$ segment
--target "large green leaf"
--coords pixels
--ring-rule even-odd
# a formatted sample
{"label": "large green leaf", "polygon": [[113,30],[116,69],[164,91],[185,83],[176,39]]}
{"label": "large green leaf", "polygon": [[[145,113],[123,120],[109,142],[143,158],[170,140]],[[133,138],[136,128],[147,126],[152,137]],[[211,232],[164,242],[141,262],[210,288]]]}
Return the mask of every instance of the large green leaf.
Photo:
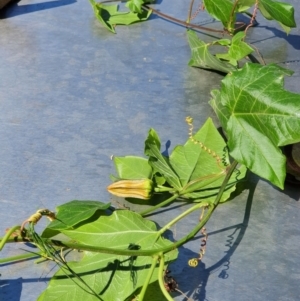
{"label": "large green leaf", "polygon": [[[148,273],[152,260],[152,256],[122,256],[114,254],[106,254],[100,253],[86,252],[81,261],[68,263],[71,269],[95,291],[99,294],[101,300],[107,300],[122,301],[131,295],[142,286]],[[157,235],[157,228],[154,222],[142,218],[139,214],[126,210],[119,210],[108,216],[103,216],[91,223],[80,226],[74,230],[67,230],[63,231],[64,234],[80,243],[101,247],[110,247],[116,249],[124,250],[128,249],[135,250],[154,250],[164,248],[170,246],[171,242]],[[57,300],[63,301],[76,300],[94,301],[99,299],[77,286],[78,280],[74,277],[68,278],[61,269],[50,282],[49,286],[38,299],[46,301]],[[176,249],[165,254],[166,265],[177,258],[178,252]],[[157,271],[155,271],[151,279],[151,283],[157,280]]]}
{"label": "large green leaf", "polygon": [[283,78],[287,75],[291,75],[291,71],[287,70],[275,65],[264,66],[248,63],[241,69],[226,76],[222,83],[221,89],[212,91],[213,98],[210,103],[219,117],[220,121],[228,136],[228,144],[231,156],[255,173],[271,182],[281,188],[283,188],[285,176],[285,159],[279,147],[300,141],[300,95],[288,91],[283,88]]}
{"label": "large green leaf", "polygon": [[296,23],[294,17],[294,7],[291,5],[287,3],[280,2],[269,0],[260,0],[258,6],[261,12],[266,19],[270,20],[274,20],[278,21],[282,26],[283,24],[283,29],[288,33],[290,29],[291,28],[296,27]]}
{"label": "large green leaf", "polygon": [[213,55],[209,51],[209,47],[212,44],[207,44],[200,40],[195,32],[191,30],[187,31],[189,45],[191,49],[191,58],[188,64],[189,66],[198,67],[206,69],[210,69],[220,71],[226,73],[236,70],[236,67],[228,62],[220,60],[220,59]]}

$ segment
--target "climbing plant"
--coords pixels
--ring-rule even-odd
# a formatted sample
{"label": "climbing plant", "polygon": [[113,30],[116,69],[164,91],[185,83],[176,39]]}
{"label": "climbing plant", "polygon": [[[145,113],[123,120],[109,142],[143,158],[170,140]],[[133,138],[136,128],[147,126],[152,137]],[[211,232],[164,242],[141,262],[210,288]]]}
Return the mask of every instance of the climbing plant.
{"label": "climbing plant", "polygon": [[[150,129],[145,140],[143,156],[116,156],[112,158],[117,174],[111,175],[112,183],[107,190],[114,195],[139,202],[140,210],[117,209],[107,202],[74,200],[61,205],[55,209],[41,209],[24,220],[22,224],[11,227],[0,240],[0,251],[7,243],[28,242],[39,249],[14,257],[0,259],[0,263],[9,262],[37,256],[55,262],[59,268],[46,289],[37,300],[112,300],[116,301],[151,300],[172,300],[172,291],[181,291],[167,266],[178,258],[179,247],[191,240],[200,232],[203,236],[199,248],[198,256],[189,260],[188,265],[195,267],[204,255],[207,236],[205,225],[220,204],[233,199],[232,194],[240,181],[245,181],[247,169],[283,190],[286,172],[286,160],[281,147],[300,141],[300,95],[284,89],[284,77],[293,75],[291,71],[273,64],[269,65],[254,63],[251,56],[255,51],[260,59],[259,52],[246,42],[248,29],[256,24],[256,15],[260,12],[266,19],[278,22],[287,33],[295,26],[293,7],[286,3],[264,0],[205,0],[195,11],[191,0],[186,20],[182,21],[166,15],[152,7],[154,1],[130,0],[125,3],[126,10],[119,11],[118,5],[106,2],[100,3],[90,0],[97,19],[111,32],[116,32],[116,25],[127,25],[146,20],[153,13],[187,28],[187,39],[191,49],[190,66],[214,70],[227,74],[221,83],[221,87],[212,91],[210,103],[220,121],[223,131],[222,136],[209,117],[197,132],[193,130],[193,117],[187,117],[187,139],[184,144],[176,146],[169,156],[162,154],[160,135],[154,129]],[[186,203],[187,209],[177,216],[159,227],[146,216],[174,202]],[[188,234],[174,241],[167,238],[166,231],[195,211],[199,212],[199,217]],[[192,23],[193,18],[204,9],[222,25],[220,29],[207,28]],[[223,35],[208,43],[199,39],[197,33],[200,29]],[[36,232],[35,226],[42,217],[48,217],[51,221],[40,234]],[[248,24],[237,23],[237,14],[246,14],[249,18]],[[222,47],[223,51],[212,51],[214,46]],[[76,258],[69,259],[72,253]]]}

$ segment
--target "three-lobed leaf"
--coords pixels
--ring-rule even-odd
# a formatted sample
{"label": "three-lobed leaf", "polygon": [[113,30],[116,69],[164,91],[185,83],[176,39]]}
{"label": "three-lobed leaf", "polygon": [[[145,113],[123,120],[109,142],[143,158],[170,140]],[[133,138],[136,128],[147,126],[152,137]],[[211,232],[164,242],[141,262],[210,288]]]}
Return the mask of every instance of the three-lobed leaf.
{"label": "three-lobed leaf", "polygon": [[292,75],[290,71],[275,65],[264,66],[248,63],[243,68],[228,75],[222,81],[222,86],[220,90],[214,90],[212,93],[213,98],[210,102],[219,118],[228,138],[228,144],[231,156],[255,173],[271,182],[278,187],[283,188],[285,176],[285,158],[279,147],[300,141],[300,95],[285,90],[283,86],[283,78],[287,75]]}
{"label": "three-lobed leaf", "polygon": [[238,61],[244,58],[254,51],[244,40],[246,34],[245,33],[241,31],[234,35],[230,44],[228,52],[224,54],[217,54],[216,56],[220,59],[226,60],[230,62],[233,66],[238,66]]}
{"label": "three-lobed leaf", "polygon": [[[210,117],[201,128],[194,136],[194,141],[189,138],[185,145],[179,145],[174,148],[169,158],[164,157],[160,152],[160,141],[156,132],[152,128],[145,143],[145,154],[149,156],[149,162],[152,166],[154,171],[162,175],[171,187],[182,197],[187,198],[199,199],[209,198],[211,201],[215,197],[226,175],[226,167],[229,163],[229,160],[225,142],[215,127]],[[242,168],[235,176],[231,178],[226,188],[226,193],[222,196],[222,201],[226,200],[234,189],[237,181],[244,178],[246,169]]]}

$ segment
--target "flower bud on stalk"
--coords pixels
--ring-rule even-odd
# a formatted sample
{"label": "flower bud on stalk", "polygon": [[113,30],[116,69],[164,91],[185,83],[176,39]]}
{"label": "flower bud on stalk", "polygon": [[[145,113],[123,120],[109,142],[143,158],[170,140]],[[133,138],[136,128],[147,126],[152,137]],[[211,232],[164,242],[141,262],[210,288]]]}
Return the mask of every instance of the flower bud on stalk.
{"label": "flower bud on stalk", "polygon": [[134,198],[143,199],[147,200],[151,198],[154,186],[153,182],[149,179],[144,179],[140,180],[121,180],[113,183],[107,187],[108,192],[119,197],[130,198]]}

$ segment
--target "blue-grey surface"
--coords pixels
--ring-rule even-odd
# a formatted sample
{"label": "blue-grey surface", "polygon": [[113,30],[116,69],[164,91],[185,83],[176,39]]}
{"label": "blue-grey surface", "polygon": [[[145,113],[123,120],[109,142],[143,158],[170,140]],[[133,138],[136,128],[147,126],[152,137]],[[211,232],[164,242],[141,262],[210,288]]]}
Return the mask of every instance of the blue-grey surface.
{"label": "blue-grey surface", "polygon": [[[0,16],[0,228],[3,234],[5,229],[21,222],[38,209],[45,207],[51,209],[64,202],[75,199],[111,201],[105,187],[110,183],[109,174],[114,172],[110,158],[112,154],[121,156],[131,154],[142,155],[144,140],[150,127],[156,128],[164,142],[171,140],[171,147],[186,140],[187,128],[184,120],[187,115],[193,116],[198,126],[214,114],[208,104],[210,90],[219,86],[222,75],[188,67],[190,52],[186,39],[185,29],[155,17],[147,22],[126,27],[118,26],[116,35],[107,32],[94,17],[90,4],[85,0],[40,1],[24,0],[8,7]],[[282,192],[264,181],[251,177],[247,188],[233,201],[221,206],[207,226],[209,237],[206,254],[202,263],[196,268],[188,267],[187,260],[195,256],[199,249],[199,239],[194,240],[181,249],[179,261],[172,265],[171,270],[182,291],[195,301],[270,300],[274,301],[299,300],[300,260],[300,220],[299,187],[288,186]],[[294,76],[286,80],[286,87],[299,93],[299,54],[300,46],[299,29],[294,29],[287,37],[276,24],[259,19],[260,25],[249,32],[249,39],[263,54],[267,62],[278,62],[295,71]],[[51,265],[33,265],[33,261],[25,261],[18,264],[0,266],[0,301],[34,301],[46,286],[52,272]],[[182,19],[186,18],[189,1],[175,0],[163,0],[156,7],[160,10]],[[179,238],[191,228],[197,220],[195,216],[172,229],[174,238]],[[2,257],[20,253],[19,246],[6,246],[1,253]],[[208,15],[198,17],[197,22],[210,22]],[[178,208],[175,213],[167,212],[163,222],[182,210]],[[296,1],[289,1],[296,6],[296,15],[299,23],[299,6]],[[152,216],[159,223],[161,216]],[[176,300],[185,299],[178,294]]]}

